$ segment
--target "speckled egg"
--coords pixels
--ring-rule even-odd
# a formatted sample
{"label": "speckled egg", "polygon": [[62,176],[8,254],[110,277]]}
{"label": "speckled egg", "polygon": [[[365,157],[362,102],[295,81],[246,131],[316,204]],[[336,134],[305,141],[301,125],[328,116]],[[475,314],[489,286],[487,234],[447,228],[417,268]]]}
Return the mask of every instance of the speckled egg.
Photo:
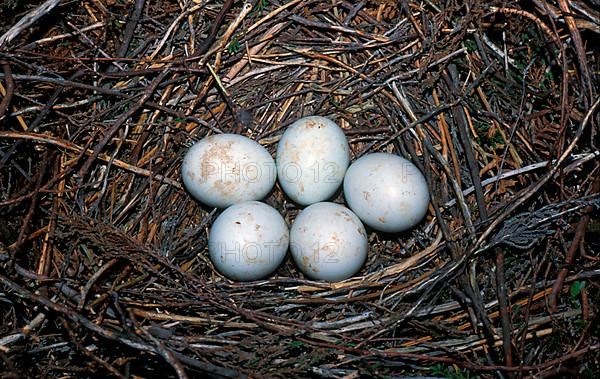
{"label": "speckled egg", "polygon": [[346,279],[356,274],[365,262],[367,256],[368,246],[366,231],[358,217],[349,209],[339,204],[327,202],[321,202],[309,206],[299,213],[291,227],[290,236],[290,250],[295,263],[306,276],[313,279],[331,281],[338,281]]}
{"label": "speckled egg", "polygon": [[187,152],[182,163],[182,177],[184,185],[191,195],[201,202],[211,207],[224,208],[230,205],[251,200],[260,200],[268,194],[274,185],[276,178],[275,162],[267,150],[256,142],[244,136],[233,134],[218,134],[209,136],[195,143]]}
{"label": "speckled egg", "polygon": [[341,185],[350,161],[349,146],[343,131],[336,123],[327,118],[318,116],[311,116],[299,119],[289,126],[279,142],[276,155],[277,173],[279,182],[284,192],[295,202],[302,205],[307,205],[326,200],[332,197]]}
{"label": "speckled egg", "polygon": [[278,211],[266,204],[254,200],[233,205],[223,211],[215,221],[210,229],[208,247],[211,260],[218,271],[228,278],[237,281],[247,281],[263,279],[273,273],[285,258],[289,243],[289,233],[287,225]]}
{"label": "speckled egg", "polygon": [[408,230],[418,224],[423,218],[427,212],[429,201],[429,193],[427,183],[424,176],[413,163],[397,155],[385,153],[372,153],[364,156],[355,161],[349,168],[344,179],[344,194],[348,205],[364,223],[377,230],[392,233]]}

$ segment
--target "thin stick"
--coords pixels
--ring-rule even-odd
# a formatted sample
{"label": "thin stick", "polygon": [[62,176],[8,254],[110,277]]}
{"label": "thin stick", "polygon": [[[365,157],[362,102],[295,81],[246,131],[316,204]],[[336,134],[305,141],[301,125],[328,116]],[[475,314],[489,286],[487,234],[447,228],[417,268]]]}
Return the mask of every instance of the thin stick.
{"label": "thin stick", "polygon": [[[93,156],[94,152],[92,149],[85,149],[82,147],[71,142],[42,134],[22,132],[4,131],[0,131],[0,138],[4,138],[30,140],[38,142],[45,143],[57,146],[79,153],[84,152],[82,153],[88,156]],[[98,154],[97,158],[107,163],[111,161],[113,165],[131,172],[140,175],[168,184],[178,189],[184,189],[179,182],[159,174],[156,174],[148,170],[138,167],[117,159],[114,159],[110,156],[106,154]]]}
{"label": "thin stick", "polygon": [[0,48],[2,48],[9,43],[15,38],[23,31],[27,29],[43,16],[47,14],[59,4],[61,0],[48,0],[42,4],[38,7],[30,12],[26,15],[16,24],[7,31],[4,35],[0,36]]}

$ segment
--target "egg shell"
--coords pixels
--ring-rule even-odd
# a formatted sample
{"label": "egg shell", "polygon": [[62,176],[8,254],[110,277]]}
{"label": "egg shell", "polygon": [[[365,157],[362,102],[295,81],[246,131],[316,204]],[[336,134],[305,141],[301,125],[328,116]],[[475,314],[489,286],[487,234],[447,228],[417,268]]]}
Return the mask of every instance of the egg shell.
{"label": "egg shell", "polygon": [[327,202],[321,202],[309,206],[300,212],[293,223],[290,233],[290,250],[295,263],[304,274],[313,279],[331,281],[339,281],[349,278],[358,272],[366,260],[368,248],[368,242],[365,229],[358,217],[349,209],[339,204]]}
{"label": "egg shell", "polygon": [[344,193],[347,204],[365,224],[377,230],[390,233],[405,231],[417,225],[423,218],[427,212],[429,201],[429,193],[426,180],[423,175],[413,163],[397,155],[385,153],[372,153],[364,156],[355,161],[349,168],[344,179]]}
{"label": "egg shell", "polygon": [[233,204],[251,200],[259,200],[265,197],[273,187],[276,179],[275,162],[267,150],[256,142],[244,136],[233,134],[218,134],[209,136],[195,143],[187,152],[182,163],[182,177],[184,185],[191,195],[201,202],[212,207],[224,208]]}
{"label": "egg shell", "polygon": [[341,185],[350,161],[349,146],[343,131],[336,123],[327,118],[319,116],[309,116],[297,120],[287,128],[279,142],[276,157],[278,180],[284,192],[295,202],[302,205],[307,205],[326,200],[332,197]]}
{"label": "egg shell", "polygon": [[273,273],[285,258],[289,243],[289,230],[284,220],[277,210],[266,204],[256,201],[250,201],[233,205],[223,211],[217,218],[210,229],[208,247],[211,260],[218,271],[228,278],[237,281],[247,281],[263,279]]}

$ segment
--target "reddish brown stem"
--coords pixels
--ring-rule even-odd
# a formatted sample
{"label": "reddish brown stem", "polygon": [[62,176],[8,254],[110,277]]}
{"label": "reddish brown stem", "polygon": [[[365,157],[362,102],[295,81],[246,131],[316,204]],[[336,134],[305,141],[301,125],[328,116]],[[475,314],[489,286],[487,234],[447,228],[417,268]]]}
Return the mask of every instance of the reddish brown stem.
{"label": "reddish brown stem", "polygon": [[[568,266],[574,262],[580,244],[583,240],[585,235],[587,226],[590,220],[590,213],[593,207],[589,206],[584,209],[585,214],[580,220],[575,229],[575,235],[567,253],[567,256],[565,260],[565,267],[562,268],[559,273],[556,281],[553,286],[549,301],[550,310],[554,313],[557,309],[558,296],[561,291],[564,281],[569,271]],[[592,188],[592,194],[600,193],[600,177],[595,179]]]}

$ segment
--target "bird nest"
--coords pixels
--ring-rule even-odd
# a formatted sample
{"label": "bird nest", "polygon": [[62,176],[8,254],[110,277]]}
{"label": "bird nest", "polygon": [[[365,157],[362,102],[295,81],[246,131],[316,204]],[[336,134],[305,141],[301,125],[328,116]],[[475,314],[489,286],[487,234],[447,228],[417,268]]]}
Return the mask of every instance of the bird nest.
{"label": "bird nest", "polygon": [[[591,376],[600,369],[598,318],[600,167],[598,147],[598,1],[535,0],[524,2],[310,1],[306,0],[241,2],[112,0],[26,2],[15,0],[1,3],[0,52],[0,359],[3,377],[127,376],[146,377],[244,376],[387,377],[417,375],[454,377]],[[216,272],[207,255],[207,233],[218,212],[194,201],[182,187],[180,169],[183,156],[193,142],[213,133],[239,133],[257,141],[273,154],[284,128],[300,117],[315,114],[333,118],[347,134],[353,159],[377,150],[410,158],[425,175],[432,195],[427,218],[411,231],[388,235],[369,230],[369,256],[358,275],[337,284],[307,280],[288,259],[271,278],[254,282],[231,282]],[[300,209],[277,188],[265,199],[291,224]]]}

